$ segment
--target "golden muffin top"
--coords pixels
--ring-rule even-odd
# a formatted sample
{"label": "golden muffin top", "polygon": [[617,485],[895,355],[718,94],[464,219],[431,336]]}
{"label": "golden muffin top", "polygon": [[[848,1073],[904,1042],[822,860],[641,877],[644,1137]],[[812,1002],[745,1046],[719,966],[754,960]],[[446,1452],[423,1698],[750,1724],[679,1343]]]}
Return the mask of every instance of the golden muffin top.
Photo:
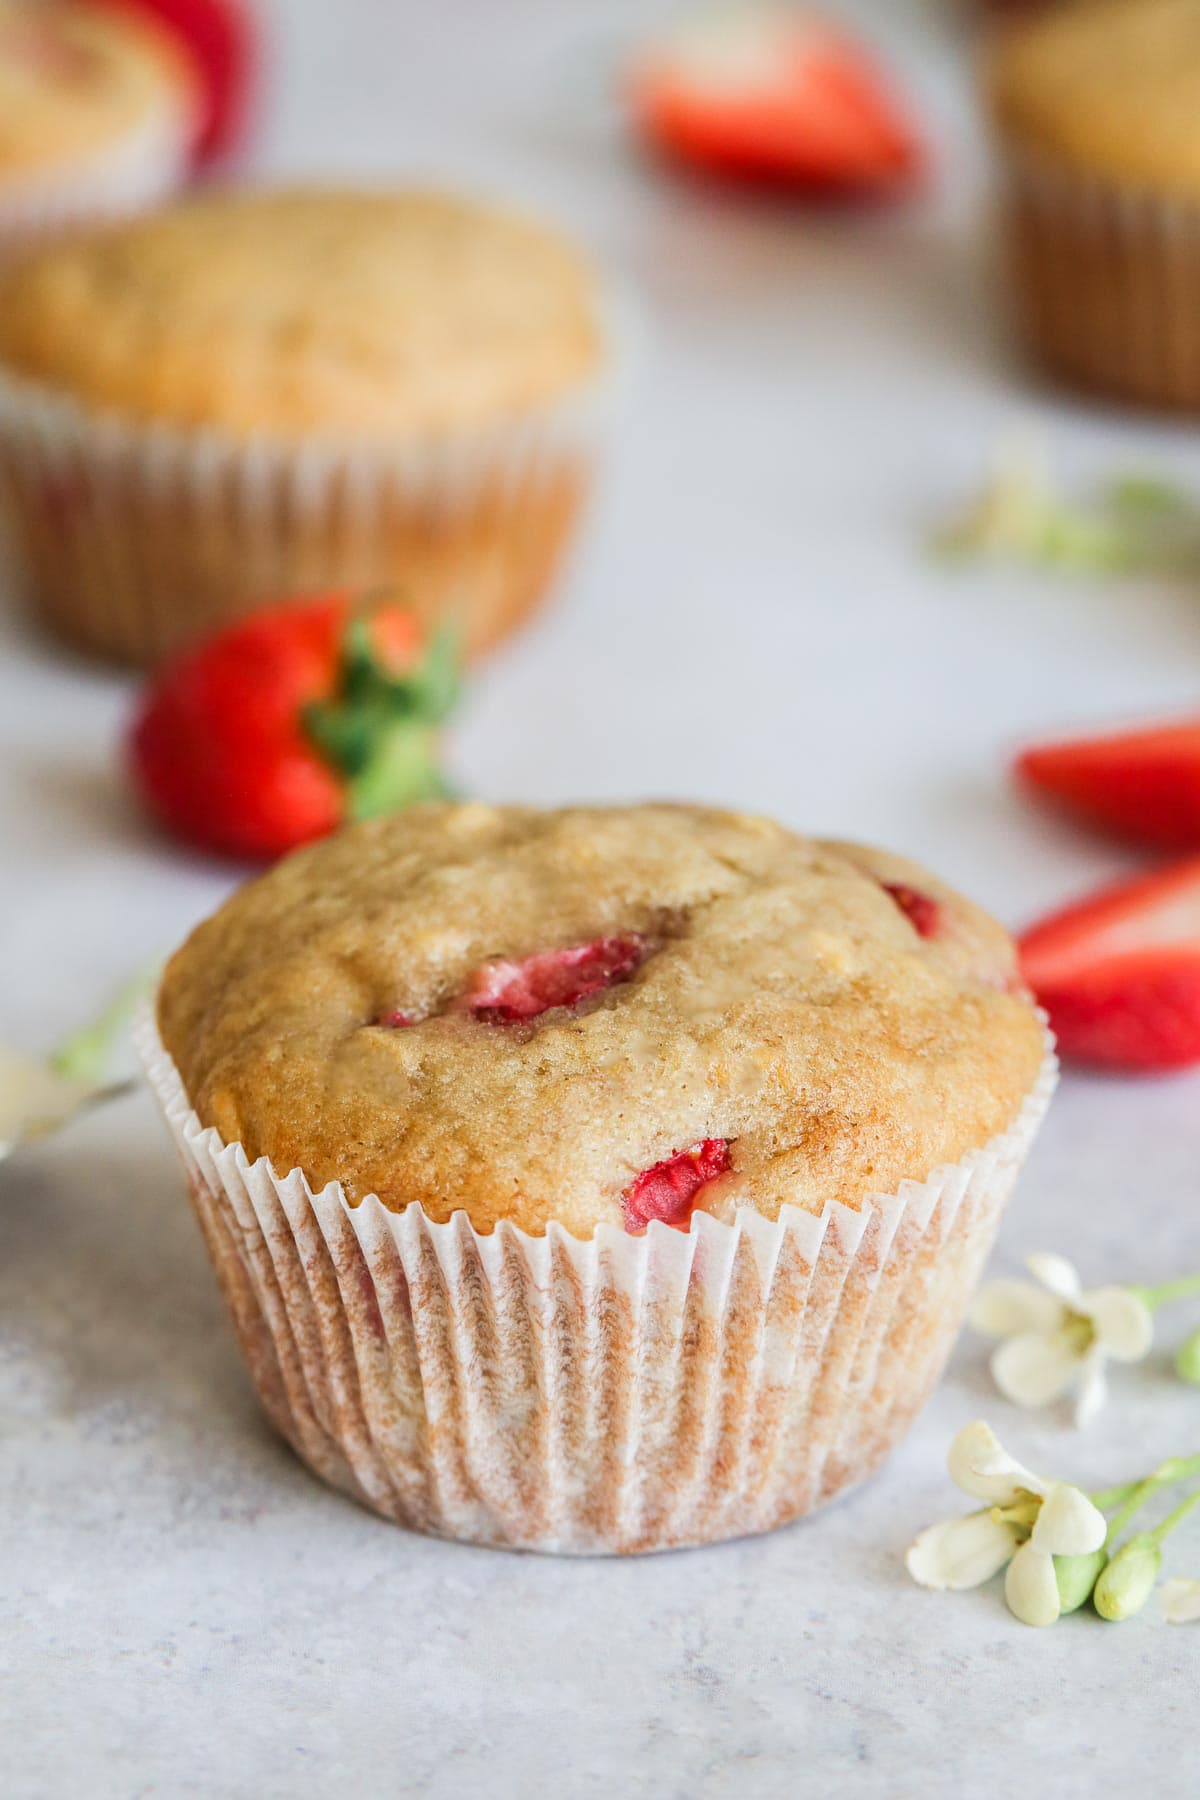
{"label": "golden muffin top", "polygon": [[339,1178],[352,1202],[374,1192],[394,1211],[418,1200],[435,1221],[462,1209],[480,1231],[504,1219],[537,1234],[553,1219],[583,1238],[605,1220],[639,1231],[652,1217],[683,1225],[697,1207],[727,1219],[742,1204],[773,1218],[785,1202],[819,1213],[831,1197],[854,1207],[984,1145],[1012,1122],[1040,1067],[1045,1042],[1032,1004],[1017,984],[1013,945],[1000,925],[918,867],[886,853],[802,838],[765,819],[697,807],[660,805],[551,811],[467,805],[423,807],[353,827],[289,858],[236,894],[171,959],[160,991],[159,1028],[201,1122],[283,1172],[299,1166],[315,1188]]}
{"label": "golden muffin top", "polygon": [[107,150],[157,117],[194,104],[191,77],[172,41],[147,22],[94,6],[0,0],[0,194],[7,182],[39,177]]}
{"label": "golden muffin top", "polygon": [[1017,25],[1002,33],[992,60],[989,84],[994,114],[1003,133],[1024,148],[1117,182],[1200,196],[1200,4],[1195,0],[1080,0]]}
{"label": "golden muffin top", "polygon": [[593,276],[577,252],[555,233],[517,217],[443,193],[301,189],[210,194],[47,248],[0,275],[0,360],[9,371],[126,417],[270,436],[431,433],[484,430],[552,403],[596,374],[602,347]]}

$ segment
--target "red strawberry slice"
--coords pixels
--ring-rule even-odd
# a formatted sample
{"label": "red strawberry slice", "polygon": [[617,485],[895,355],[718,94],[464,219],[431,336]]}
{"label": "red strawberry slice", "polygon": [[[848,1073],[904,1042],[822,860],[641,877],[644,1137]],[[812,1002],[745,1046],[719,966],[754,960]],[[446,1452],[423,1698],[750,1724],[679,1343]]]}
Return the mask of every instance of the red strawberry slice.
{"label": "red strawberry slice", "polygon": [[130,10],[150,17],[170,32],[192,63],[200,84],[199,113],[193,155],[195,164],[200,167],[228,154],[242,143],[250,125],[260,57],[259,35],[253,12],[239,0],[90,0],[117,10]]}
{"label": "red strawberry slice", "polygon": [[1200,858],[1194,858],[1161,871],[1115,885],[1058,912],[1029,929],[1019,943],[1023,976],[1048,1013],[1063,1055],[1083,1062],[1136,1071],[1167,1071],[1200,1062]]}
{"label": "red strawberry slice", "polygon": [[724,7],[690,20],[647,47],[635,59],[627,81],[635,120],[650,144],[674,160],[737,179],[787,185],[827,195],[893,190],[910,184],[924,160],[918,137],[867,56],[849,36],[821,21],[776,5]]}
{"label": "red strawberry slice", "polygon": [[494,961],[480,969],[458,1005],[486,1023],[500,1024],[533,1018],[554,1007],[572,1007],[596,992],[630,979],[644,958],[647,948],[639,935],[631,933],[614,935],[583,945],[536,953],[519,962],[505,959]]}
{"label": "red strawberry slice", "polygon": [[1109,735],[1071,740],[1027,748],[1014,764],[1017,779],[1069,812],[1133,840],[1180,849],[1200,847],[1200,719]]}
{"label": "red strawberry slice", "polygon": [[935,898],[907,884],[882,883],[884,889],[910,921],[918,935],[926,939],[933,939],[939,934],[942,920],[942,907]]}
{"label": "red strawberry slice", "polygon": [[659,1220],[680,1229],[687,1229],[700,1192],[730,1169],[730,1144],[726,1139],[707,1139],[675,1154],[641,1173],[623,1195],[626,1231],[639,1232],[653,1220]]}

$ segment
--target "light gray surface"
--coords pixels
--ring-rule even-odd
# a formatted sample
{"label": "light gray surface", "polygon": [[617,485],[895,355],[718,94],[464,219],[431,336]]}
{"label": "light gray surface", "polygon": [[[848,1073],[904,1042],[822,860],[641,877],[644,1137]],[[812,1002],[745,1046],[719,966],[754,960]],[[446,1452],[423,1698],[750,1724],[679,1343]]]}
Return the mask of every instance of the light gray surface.
{"label": "light gray surface", "polygon": [[[949,1796],[1193,1794],[1199,1636],[1147,1616],[1119,1631],[1083,1616],[1039,1635],[1010,1620],[996,1591],[936,1598],[910,1586],[899,1559],[914,1531],[958,1504],[940,1468],[950,1432],[983,1410],[1032,1466],[1099,1484],[1196,1445],[1198,1409],[1169,1379],[1166,1344],[1086,1437],[1016,1414],[991,1394],[979,1342],[963,1342],[950,1378],[882,1479],[819,1519],[764,1541],[629,1564],[546,1562],[421,1541],[378,1522],[313,1483],[259,1421],[163,1136],[141,1095],[0,1171],[0,1789],[15,1796],[434,1794]],[[1029,730],[1195,702],[1200,610],[1187,594],[934,567],[920,549],[927,522],[974,483],[999,432],[1031,417],[1073,474],[1148,464],[1200,478],[1195,433],[1049,400],[1031,387],[1004,351],[977,229],[981,161],[966,100],[962,48],[929,6],[888,19],[901,61],[930,107],[945,179],[929,201],[894,216],[807,216],[706,195],[647,172],[625,150],[603,88],[614,45],[643,8],[507,0],[428,7],[277,1],[282,83],[261,155],[269,169],[419,170],[511,190],[573,224],[641,297],[646,343],[611,482],[552,615],[481,677],[456,745],[463,785],[497,799],[700,794],[772,811],[799,825],[886,841],[927,859],[1015,921],[1122,864],[1115,855],[1022,809],[1002,782],[1004,751]],[[227,890],[232,874],[156,842],[125,798],[115,741],[132,692],[122,680],[63,662],[5,612],[0,630],[0,1033],[48,1046],[139,960],[171,944]],[[1072,1078],[1065,1084],[1005,1227],[997,1267],[1038,1246],[1076,1253],[1090,1279],[1157,1277],[1200,1263],[1193,1078],[1147,1085]],[[1195,1533],[1174,1566],[1200,1575]]]}

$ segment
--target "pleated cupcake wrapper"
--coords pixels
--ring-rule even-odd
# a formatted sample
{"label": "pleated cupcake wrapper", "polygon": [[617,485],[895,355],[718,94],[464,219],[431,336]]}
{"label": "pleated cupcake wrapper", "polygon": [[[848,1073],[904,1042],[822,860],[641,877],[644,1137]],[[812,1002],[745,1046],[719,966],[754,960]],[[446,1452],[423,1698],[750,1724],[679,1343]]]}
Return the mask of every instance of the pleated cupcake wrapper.
{"label": "pleated cupcake wrapper", "polygon": [[[612,410],[615,381],[604,373],[526,415],[470,432],[379,440],[239,438],[218,431],[141,422],[83,405],[70,396],[0,369],[0,501],[7,494],[15,530],[16,559],[35,608],[55,630],[84,649],[135,663],[154,663],[262,603],[321,589],[393,586],[424,616],[452,618],[472,651],[486,647],[511,630],[542,597],[584,498]],[[620,308],[604,315],[619,330]]]}
{"label": "pleated cupcake wrapper", "polygon": [[475,1232],[464,1214],[433,1224],[418,1203],[390,1212],[373,1196],[352,1207],[336,1181],[315,1194],[300,1170],[283,1176],[200,1124],[149,1017],[138,1031],[146,1070],[182,1156],[198,1216],[263,1406],[278,1429],[317,1474],[388,1518],[428,1532],[487,1545],[575,1553],[656,1551],[764,1531],[801,1515],[871,1472],[903,1433],[941,1373],[1012,1185],[1053,1091],[1058,1067],[1049,1041],[1039,1077],[1009,1130],[957,1163],[854,1210],[831,1201],[819,1217],[788,1205],[774,1222],[742,1208],[731,1225],[697,1213],[687,1234],[654,1222],[640,1238],[604,1224],[585,1242],[552,1223],[540,1238],[502,1222],[490,1236]]}
{"label": "pleated cupcake wrapper", "polygon": [[1064,169],[1039,156],[1013,148],[1005,160],[1006,201],[1023,324],[1034,350],[1051,366],[1072,379],[1137,403],[1200,409],[1200,200],[1148,191]]}
{"label": "pleated cupcake wrapper", "polygon": [[109,148],[71,166],[55,168],[0,182],[0,262],[45,238],[75,227],[133,212],[160,202],[182,186],[189,172],[192,126],[187,107],[169,104]]}

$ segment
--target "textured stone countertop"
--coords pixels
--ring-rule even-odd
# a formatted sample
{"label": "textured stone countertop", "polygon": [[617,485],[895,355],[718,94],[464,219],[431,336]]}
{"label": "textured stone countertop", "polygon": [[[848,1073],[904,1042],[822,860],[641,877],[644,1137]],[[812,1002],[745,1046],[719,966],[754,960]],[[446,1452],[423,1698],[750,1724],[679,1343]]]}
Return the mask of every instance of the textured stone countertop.
{"label": "textured stone countertop", "polygon": [[[979,1341],[965,1338],[938,1396],[881,1477],[822,1516],[765,1540],[630,1563],[540,1561],[405,1536],[318,1486],[266,1430],[244,1377],[163,1130],[142,1093],[0,1169],[0,1788],[9,1796],[579,1795],[940,1797],[1193,1795],[1199,1631],[1167,1627],[1153,1609],[1120,1630],[1083,1615],[1038,1634],[1009,1618],[997,1589],[938,1598],[911,1586],[900,1557],[917,1528],[958,1508],[942,1463],[951,1432],[982,1411],[1032,1466],[1098,1486],[1198,1444],[1200,1406],[1169,1378],[1170,1320],[1148,1365],[1118,1374],[1113,1408],[1084,1436],[997,1400]],[[280,82],[258,157],[263,170],[418,171],[514,192],[574,225],[637,297],[641,328],[610,481],[551,614],[480,676],[455,746],[461,784],[488,797],[544,800],[652,794],[704,795],[907,849],[1016,922],[1123,865],[1119,854],[1030,813],[1005,790],[1004,753],[1028,732],[1195,704],[1200,643],[1196,598],[1161,587],[937,566],[921,547],[928,524],[977,482],[996,439],[1016,421],[1043,434],[1068,480],[1147,465],[1200,482],[1196,433],[1058,399],[1034,387],[1006,345],[980,229],[985,162],[968,103],[965,41],[933,4],[877,9],[877,19],[942,145],[943,180],[902,212],[809,215],[684,187],[635,163],[604,89],[615,54],[643,8],[631,0],[389,7],[366,0],[275,0]],[[65,661],[31,635],[3,594],[0,630],[0,1038],[48,1047],[147,955],[168,947],[227,890],[235,873],[157,842],[126,798],[114,744],[132,692],[125,680]],[[1068,1078],[1004,1226],[994,1269],[1039,1246],[1073,1253],[1089,1279],[1156,1278],[1200,1264],[1195,1077],[1148,1084]],[[1172,1568],[1200,1576],[1200,1534],[1175,1539]]]}

